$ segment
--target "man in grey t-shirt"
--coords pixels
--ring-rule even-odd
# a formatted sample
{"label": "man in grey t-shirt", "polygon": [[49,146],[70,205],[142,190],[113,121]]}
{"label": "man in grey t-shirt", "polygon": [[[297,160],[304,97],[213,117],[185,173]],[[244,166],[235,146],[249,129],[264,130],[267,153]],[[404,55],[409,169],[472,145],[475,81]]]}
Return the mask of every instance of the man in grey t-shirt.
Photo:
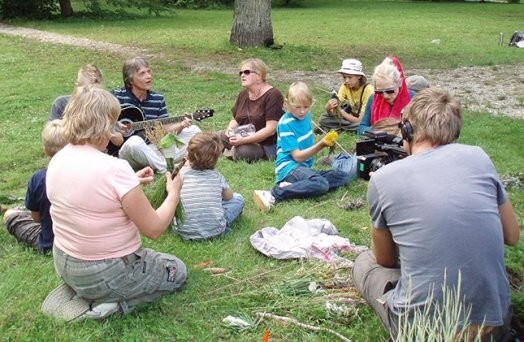
{"label": "man in grey t-shirt", "polygon": [[401,130],[409,157],[389,164],[373,173],[368,186],[368,199],[372,224],[372,251],[361,254],[354,263],[353,276],[356,287],[377,313],[393,339],[404,334],[398,320],[409,316],[407,327],[414,326],[413,315],[426,309],[436,315],[436,308],[442,309],[445,293],[457,293],[463,307],[453,319],[459,324],[457,334],[464,333],[472,337],[482,334],[482,339],[504,340],[509,333],[509,318],[510,291],[504,263],[504,244],[513,245],[519,241],[520,230],[514,211],[491,160],[481,148],[456,143],[462,123],[459,103],[444,89],[430,88],[421,91],[405,109],[402,120]]}

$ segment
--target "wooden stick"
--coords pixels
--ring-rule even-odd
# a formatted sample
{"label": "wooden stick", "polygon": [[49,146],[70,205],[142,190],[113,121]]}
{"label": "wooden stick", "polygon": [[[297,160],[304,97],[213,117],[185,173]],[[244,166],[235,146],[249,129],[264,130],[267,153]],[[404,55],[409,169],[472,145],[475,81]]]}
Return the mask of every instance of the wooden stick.
{"label": "wooden stick", "polygon": [[351,342],[351,340],[331,329],[327,328],[314,326],[307,324],[302,323],[295,319],[288,317],[273,315],[275,314],[256,312],[256,316],[262,318],[260,319],[268,318],[285,322],[294,324],[302,328],[314,331],[324,331],[334,335],[343,341],[347,342]]}
{"label": "wooden stick", "polygon": [[[321,128],[318,124],[313,121],[312,120],[313,125],[320,130],[323,134],[327,134],[327,132]],[[351,154],[348,152],[335,140],[335,144],[344,152],[349,155]]]}
{"label": "wooden stick", "polygon": [[174,168],[172,172],[172,179],[174,179],[186,162],[186,157],[184,157]]}
{"label": "wooden stick", "polygon": [[211,294],[222,291],[229,287],[245,282],[248,282],[252,280],[273,272],[279,271],[294,264],[290,263],[281,267],[258,274],[254,276],[243,279],[235,283],[229,284],[213,290],[205,294],[204,297],[206,297]]}

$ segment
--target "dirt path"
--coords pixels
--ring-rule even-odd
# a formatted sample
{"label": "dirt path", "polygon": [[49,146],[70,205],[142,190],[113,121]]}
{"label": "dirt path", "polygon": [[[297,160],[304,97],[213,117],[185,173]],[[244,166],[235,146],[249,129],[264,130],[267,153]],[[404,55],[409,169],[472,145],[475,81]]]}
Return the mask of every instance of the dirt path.
{"label": "dirt path", "polygon": [[[524,62],[516,65],[503,65],[484,67],[477,66],[446,70],[415,69],[406,71],[406,75],[417,74],[425,76],[432,85],[445,87],[462,101],[464,108],[473,111],[485,111],[495,114],[524,118]],[[148,56],[154,56],[144,49],[88,39],[75,37],[38,30],[12,26],[0,23],[0,34],[19,36],[47,43],[71,45],[82,47],[99,51],[115,53],[127,57],[139,54]],[[331,71],[308,72],[292,71],[276,71],[272,74],[280,80],[288,83],[300,79],[327,89],[338,86],[340,81],[336,74]],[[230,65],[217,66],[215,60],[212,67],[210,63],[201,62],[197,64],[186,65],[193,72],[220,71],[234,74],[237,70]],[[159,59],[163,56],[153,55]]]}

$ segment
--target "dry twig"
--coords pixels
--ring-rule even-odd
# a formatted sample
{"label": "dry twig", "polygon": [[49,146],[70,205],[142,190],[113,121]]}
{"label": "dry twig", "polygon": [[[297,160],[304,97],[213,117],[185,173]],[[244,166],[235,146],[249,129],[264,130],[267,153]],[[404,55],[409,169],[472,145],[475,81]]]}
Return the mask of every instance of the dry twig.
{"label": "dry twig", "polygon": [[152,143],[156,145],[160,142],[161,139],[165,136],[165,132],[161,123],[157,121],[153,123],[145,126],[145,134],[147,139]]}
{"label": "dry twig", "polygon": [[[321,128],[318,124],[313,121],[312,120],[313,125],[320,130],[323,134],[327,134],[327,132]],[[351,154],[347,151],[335,140],[334,143],[344,152],[349,155]]]}
{"label": "dry twig", "polygon": [[351,340],[333,330],[328,328],[320,327],[315,326],[299,322],[298,320],[288,317],[282,316],[278,316],[273,314],[267,313],[263,313],[257,312],[255,315],[261,319],[267,319],[267,318],[281,321],[293,324],[297,326],[308,330],[317,331],[322,331],[327,332],[337,337],[341,340],[347,342],[351,342]]}

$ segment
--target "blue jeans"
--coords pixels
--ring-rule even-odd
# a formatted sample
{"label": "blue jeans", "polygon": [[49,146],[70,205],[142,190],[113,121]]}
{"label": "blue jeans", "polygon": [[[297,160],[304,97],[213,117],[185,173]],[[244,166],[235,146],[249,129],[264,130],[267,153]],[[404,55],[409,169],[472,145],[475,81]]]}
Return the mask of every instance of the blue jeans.
{"label": "blue jeans", "polygon": [[278,185],[274,186],[271,192],[277,201],[281,200],[297,198],[310,198],[320,196],[333,189],[344,185],[348,183],[350,179],[350,175],[344,171],[336,170],[314,170],[308,167],[303,166],[299,166],[294,169],[285,177],[283,181],[292,183],[286,186],[282,187]]}
{"label": "blue jeans", "polygon": [[356,154],[348,155],[345,151],[335,156],[334,160],[332,161],[331,166],[333,170],[337,170],[345,172],[349,174],[349,182],[358,178],[358,174],[357,170],[358,164]]}
{"label": "blue jeans", "polygon": [[224,234],[230,233],[232,223],[236,220],[243,210],[245,201],[243,197],[239,193],[234,193],[232,198],[229,200],[222,200],[222,204],[224,211],[224,216],[226,220],[226,229]]}

